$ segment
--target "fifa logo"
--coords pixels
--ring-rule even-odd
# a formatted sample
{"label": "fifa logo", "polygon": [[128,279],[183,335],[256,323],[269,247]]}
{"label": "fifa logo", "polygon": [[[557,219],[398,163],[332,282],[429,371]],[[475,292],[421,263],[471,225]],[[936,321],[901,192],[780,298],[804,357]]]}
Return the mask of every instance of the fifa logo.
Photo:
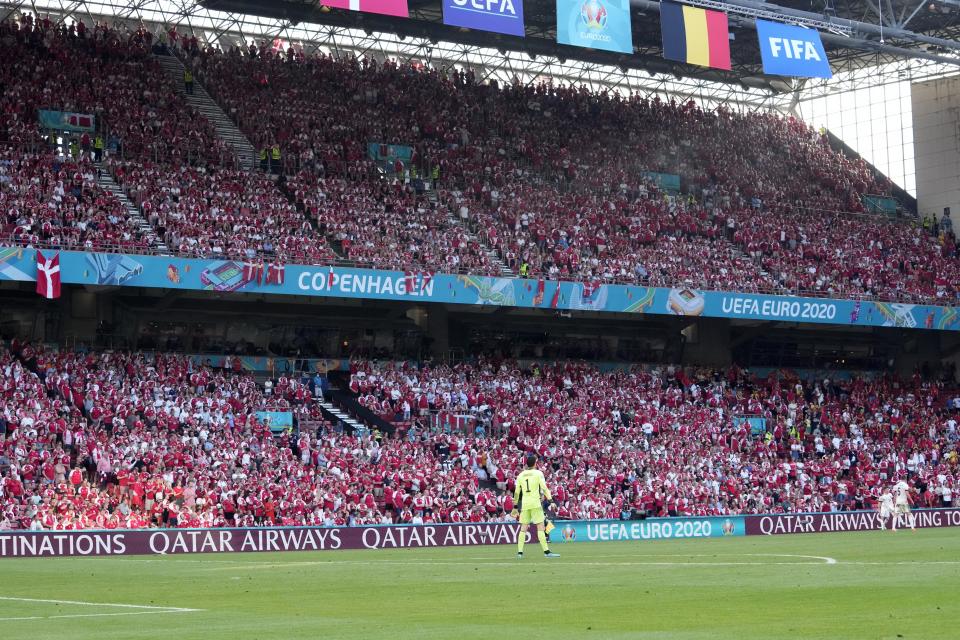
{"label": "fifa logo", "polygon": [[565,542],[573,542],[576,538],[576,533],[575,529],[571,526],[565,526],[562,531],[562,536]]}
{"label": "fifa logo", "polygon": [[580,15],[580,20],[587,28],[595,30],[604,30],[607,24],[608,16],[606,9],[600,0],[585,0],[581,6]]}

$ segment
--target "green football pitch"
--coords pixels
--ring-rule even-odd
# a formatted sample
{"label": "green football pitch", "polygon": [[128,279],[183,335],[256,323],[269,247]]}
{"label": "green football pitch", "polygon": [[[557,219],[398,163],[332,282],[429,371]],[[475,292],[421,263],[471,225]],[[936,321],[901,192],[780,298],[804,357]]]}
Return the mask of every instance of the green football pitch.
{"label": "green football pitch", "polygon": [[411,550],[106,558],[0,559],[0,638],[6,639],[133,639],[138,638],[280,640],[299,638],[533,639],[611,638],[692,639],[902,638],[924,640],[960,638],[960,530],[928,530],[649,542],[555,544],[562,558],[545,560],[536,545],[527,547],[527,559],[516,561],[512,546]]}

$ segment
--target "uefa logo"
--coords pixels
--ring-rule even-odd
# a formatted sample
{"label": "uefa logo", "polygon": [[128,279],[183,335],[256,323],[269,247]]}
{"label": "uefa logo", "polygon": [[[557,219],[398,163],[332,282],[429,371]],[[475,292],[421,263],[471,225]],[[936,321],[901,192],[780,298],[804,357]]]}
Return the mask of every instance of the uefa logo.
{"label": "uefa logo", "polygon": [[606,9],[600,0],[585,0],[581,6],[580,15],[580,19],[584,26],[590,29],[601,31],[605,29],[607,25],[608,15]]}
{"label": "uefa logo", "polygon": [[576,533],[575,529],[571,526],[565,526],[562,531],[562,536],[564,541],[571,542],[576,539]]}

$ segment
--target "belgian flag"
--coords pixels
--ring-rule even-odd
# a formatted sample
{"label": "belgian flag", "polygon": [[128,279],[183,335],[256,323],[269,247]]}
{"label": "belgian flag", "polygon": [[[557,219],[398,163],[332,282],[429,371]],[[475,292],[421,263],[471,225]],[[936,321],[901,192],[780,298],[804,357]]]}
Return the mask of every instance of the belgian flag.
{"label": "belgian flag", "polygon": [[690,64],[727,70],[731,69],[728,20],[726,13],[698,8],[661,0],[660,4],[663,58]]}

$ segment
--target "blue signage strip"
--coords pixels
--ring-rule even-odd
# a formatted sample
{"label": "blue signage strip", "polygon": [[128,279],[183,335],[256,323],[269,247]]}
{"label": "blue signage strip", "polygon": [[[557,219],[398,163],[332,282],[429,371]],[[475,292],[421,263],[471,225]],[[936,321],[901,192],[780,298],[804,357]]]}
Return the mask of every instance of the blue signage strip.
{"label": "blue signage strip", "polygon": [[647,178],[654,181],[661,189],[668,191],[679,192],[681,187],[681,177],[676,174],[669,174],[647,171],[649,172],[642,172],[642,175]]}
{"label": "blue signage strip", "polygon": [[633,53],[631,21],[629,0],[557,0],[557,42],[563,44],[630,54]]}
{"label": "blue signage strip", "polygon": [[551,541],[567,543],[574,542],[597,542],[726,537],[743,536],[747,534],[743,516],[712,517],[654,518],[642,520],[614,520],[556,521],[556,530],[551,533]]}
{"label": "blue signage strip", "polygon": [[756,19],[756,26],[763,65],[764,73],[772,75],[817,78],[832,78],[832,71],[818,32],[812,29]]}
{"label": "blue signage strip", "polygon": [[462,27],[523,37],[525,32],[522,0],[443,0],[443,16],[444,24],[452,26]]}
{"label": "blue signage strip", "polygon": [[38,120],[41,128],[50,129],[57,131],[76,132],[95,132],[95,115],[47,110],[38,110]]}
{"label": "blue signage strip", "polygon": [[753,417],[735,416],[733,419],[733,426],[738,427],[745,423],[749,425],[752,437],[762,435],[766,432],[766,419],[761,417]]}
{"label": "blue signage strip", "polygon": [[[960,331],[960,307],[767,295],[677,288],[673,289],[614,284],[591,285],[578,282],[462,275],[412,273],[343,267],[266,264],[262,269],[250,269],[241,261],[61,251],[61,279],[64,284],[143,287],[186,290],[429,302],[456,304],[570,310],[764,320],[820,324]],[[13,247],[0,247],[0,280],[36,281],[36,250]],[[43,250],[48,258],[56,252]]]}
{"label": "blue signage strip", "polygon": [[219,368],[238,368],[243,371],[262,372],[268,372],[275,375],[291,375],[306,372],[312,375],[316,373],[325,374],[330,371],[350,371],[350,359],[342,358],[327,359],[307,358],[290,358],[266,356],[250,356],[211,354],[192,354],[188,356],[194,365],[201,365]]}
{"label": "blue signage strip", "polygon": [[258,419],[270,428],[273,433],[293,432],[293,413],[290,411],[257,411],[255,413]]}

